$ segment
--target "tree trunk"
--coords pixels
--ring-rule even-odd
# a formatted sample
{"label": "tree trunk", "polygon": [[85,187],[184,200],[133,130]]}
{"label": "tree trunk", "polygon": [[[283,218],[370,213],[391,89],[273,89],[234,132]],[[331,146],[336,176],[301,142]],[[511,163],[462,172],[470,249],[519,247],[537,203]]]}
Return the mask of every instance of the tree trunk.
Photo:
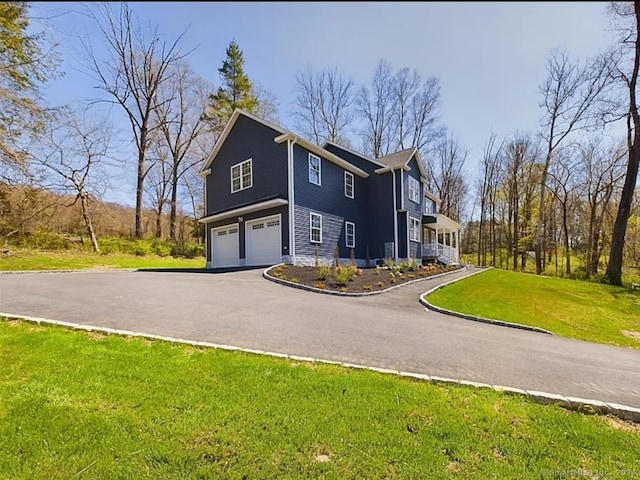
{"label": "tree trunk", "polygon": [[162,209],[160,209],[156,214],[155,234],[155,238],[160,239],[162,236],[162,226],[161,222],[162,218]]}
{"label": "tree trunk", "polygon": [[629,133],[633,124],[633,136],[627,137],[632,140],[629,150],[628,162],[625,181],[622,192],[614,226],[611,244],[609,263],[606,272],[606,276],[609,282],[614,285],[622,285],[623,254],[626,231],[636,184],[640,159],[640,119],[637,108],[636,93],[637,80],[640,67],[640,2],[634,2],[635,20],[636,20],[634,65],[632,75],[629,82],[630,104],[629,109],[633,123],[628,123]]}
{"label": "tree trunk", "polygon": [[80,194],[81,209],[83,220],[84,220],[88,235],[89,235],[94,252],[100,253],[100,251],[96,236],[93,227],[90,216],[86,195]]}
{"label": "tree trunk", "polygon": [[566,205],[562,204],[563,212],[563,216],[562,220],[563,226],[564,246],[566,259],[566,265],[565,272],[568,277],[571,273],[571,259],[569,243],[568,222],[568,214]]}
{"label": "tree trunk", "polygon": [[172,171],[171,191],[170,216],[170,240],[174,242],[176,241],[176,228],[177,206],[178,177],[177,166],[174,160],[174,165]]}
{"label": "tree trunk", "polygon": [[136,196],[135,219],[135,237],[139,239],[143,238],[143,201],[145,169],[145,164],[144,151],[139,152]]}

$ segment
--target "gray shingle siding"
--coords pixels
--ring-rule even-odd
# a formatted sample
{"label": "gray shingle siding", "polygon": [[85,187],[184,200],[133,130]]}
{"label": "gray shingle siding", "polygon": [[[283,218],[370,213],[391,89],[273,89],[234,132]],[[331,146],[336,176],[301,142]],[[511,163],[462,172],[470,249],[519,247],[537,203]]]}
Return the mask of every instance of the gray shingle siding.
{"label": "gray shingle siding", "polygon": [[[206,176],[207,202],[206,216],[232,209],[238,206],[256,202],[262,198],[276,197],[287,198],[287,144],[276,144],[273,139],[281,133],[273,129],[241,114],[237,120],[211,165],[211,173]],[[252,187],[231,194],[231,167],[250,158],[252,159]]]}
{"label": "gray shingle siding", "polygon": [[[309,151],[294,144],[294,179],[296,255],[314,255],[315,247],[309,243],[309,210],[323,214],[323,244],[320,249],[322,255],[333,259],[333,250],[336,244],[339,246],[339,254],[341,258],[349,258],[352,250],[346,247],[344,221],[355,223],[356,236],[354,253],[357,259],[365,259],[368,209],[367,198],[368,180],[354,175],[354,198],[350,198],[345,195],[345,169],[321,157],[321,185],[317,185],[309,181]],[[329,221],[325,226],[325,215]],[[325,228],[328,235],[325,240]],[[307,214],[297,214],[303,211]]]}

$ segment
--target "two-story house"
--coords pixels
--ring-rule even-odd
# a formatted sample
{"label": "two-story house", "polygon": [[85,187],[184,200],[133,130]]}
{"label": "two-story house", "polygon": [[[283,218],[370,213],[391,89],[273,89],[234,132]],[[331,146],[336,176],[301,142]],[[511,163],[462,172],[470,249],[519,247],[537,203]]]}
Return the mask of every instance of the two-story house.
{"label": "two-story house", "polygon": [[330,142],[321,147],[297,135],[241,110],[235,110],[200,172],[205,178],[205,216],[199,220],[206,225],[207,268],[239,266],[265,266],[284,262],[299,265],[313,265],[317,259],[324,263],[332,263],[337,248],[340,260],[346,262],[354,257],[359,266],[372,266],[386,258],[440,261],[449,264],[458,262],[459,224],[438,213],[439,199],[427,190],[424,168],[416,148],[407,149],[382,158],[372,159]]}

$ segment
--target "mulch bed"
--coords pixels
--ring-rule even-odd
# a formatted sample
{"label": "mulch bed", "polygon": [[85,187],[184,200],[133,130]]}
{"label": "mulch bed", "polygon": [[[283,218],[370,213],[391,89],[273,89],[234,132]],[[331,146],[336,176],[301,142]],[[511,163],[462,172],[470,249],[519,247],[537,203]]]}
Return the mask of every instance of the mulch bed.
{"label": "mulch bed", "polygon": [[418,279],[424,278],[459,269],[461,266],[442,267],[433,265],[421,267],[417,266],[412,270],[395,267],[389,268],[385,267],[357,269],[357,273],[344,285],[339,285],[334,276],[334,268],[330,269],[328,276],[324,279],[319,279],[319,267],[281,265],[266,271],[269,275],[282,280],[330,291],[349,293],[363,293],[379,291]]}

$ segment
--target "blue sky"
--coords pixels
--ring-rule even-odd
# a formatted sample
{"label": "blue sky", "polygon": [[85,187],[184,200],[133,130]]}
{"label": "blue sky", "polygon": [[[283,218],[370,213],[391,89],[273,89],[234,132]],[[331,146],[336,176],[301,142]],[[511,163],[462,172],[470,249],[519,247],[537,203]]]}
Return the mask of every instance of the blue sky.
{"label": "blue sky", "polygon": [[[385,58],[397,69],[404,67],[416,68],[424,78],[433,75],[439,78],[441,87],[441,121],[470,152],[466,168],[469,178],[475,177],[484,146],[492,132],[504,137],[518,131],[538,131],[542,113],[538,85],[545,79],[545,62],[551,48],[565,47],[573,59],[583,59],[604,49],[610,42],[605,2],[374,2],[368,3],[330,2],[132,2],[132,11],[145,23],[157,26],[162,37],[171,41],[188,28],[181,44],[185,50],[195,49],[188,57],[195,71],[215,84],[219,84],[218,70],[224,58],[226,48],[234,37],[244,54],[246,71],[252,80],[274,93],[278,101],[282,126],[294,128],[290,114],[294,97],[295,75],[308,66],[317,71],[328,66],[335,66],[359,85],[368,82],[379,59]],[[47,102],[58,104],[95,96],[94,82],[79,70],[78,51],[88,36],[94,44],[101,42],[82,2],[34,2],[31,14],[42,16],[59,14],[47,22],[54,28],[50,33],[59,42],[65,76],[53,82],[45,91]],[[353,136],[354,147],[360,147],[359,139]]]}

